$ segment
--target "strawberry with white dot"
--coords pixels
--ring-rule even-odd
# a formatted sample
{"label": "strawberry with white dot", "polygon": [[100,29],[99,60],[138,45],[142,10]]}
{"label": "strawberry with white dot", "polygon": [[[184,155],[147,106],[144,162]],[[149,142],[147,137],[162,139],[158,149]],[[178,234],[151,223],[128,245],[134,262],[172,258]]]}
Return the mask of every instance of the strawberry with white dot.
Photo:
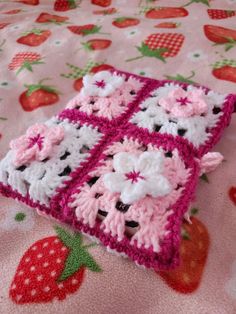
{"label": "strawberry with white dot", "polygon": [[53,236],[42,239],[33,244],[25,253],[20,262],[10,288],[9,294],[13,301],[19,304],[30,303],[36,303],[49,302],[56,298],[62,301],[68,294],[76,292],[82,284],[84,276],[85,268],[95,272],[100,272],[101,268],[87,251],[88,247],[93,246],[93,244],[83,246],[81,234],[77,233],[72,235],[68,233],[60,227],[56,227],[57,236]]}

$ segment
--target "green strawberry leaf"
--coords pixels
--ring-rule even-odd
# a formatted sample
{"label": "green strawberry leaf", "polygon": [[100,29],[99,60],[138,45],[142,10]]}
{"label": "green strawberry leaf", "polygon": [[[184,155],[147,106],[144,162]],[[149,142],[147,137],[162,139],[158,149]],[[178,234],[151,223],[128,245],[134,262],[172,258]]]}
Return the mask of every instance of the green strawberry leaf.
{"label": "green strawberry leaf", "polygon": [[207,183],[210,183],[207,175],[205,173],[201,175],[200,178],[202,180]]}
{"label": "green strawberry leaf", "polygon": [[68,0],[69,4],[69,8],[72,9],[73,9],[77,7],[76,2],[75,0]]}
{"label": "green strawberry leaf", "polygon": [[22,33],[22,36],[26,36],[30,34],[40,35],[45,31],[41,29],[32,29],[32,30]]}
{"label": "green strawberry leaf", "polygon": [[94,272],[100,272],[103,270],[100,267],[93,258],[87,251],[84,251],[82,257],[82,261],[84,266],[85,266],[89,269]]}
{"label": "green strawberry leaf", "polygon": [[196,215],[199,211],[197,208],[192,208],[191,211],[191,216],[192,216]]}
{"label": "green strawberry leaf", "polygon": [[62,273],[58,279],[57,281],[60,282],[65,280],[71,276],[79,270],[83,266],[83,261],[80,257],[79,259],[78,252],[75,250],[68,255],[68,256],[65,263],[65,268],[64,268]]}
{"label": "green strawberry leaf", "polygon": [[210,7],[209,0],[191,0],[191,1],[181,7],[185,7],[190,5],[194,3],[200,3],[205,5],[209,7]]}
{"label": "green strawberry leaf", "polygon": [[[73,248],[74,244],[75,236],[69,233],[65,230],[59,226],[55,226],[54,228],[58,236],[58,237],[64,245],[68,248]],[[77,233],[78,237],[79,237],[76,242],[77,242],[77,245],[81,246],[82,241],[80,233]]]}
{"label": "green strawberry leaf", "polygon": [[91,43],[87,42],[81,42],[81,44],[84,48],[84,49],[88,51],[92,51],[93,49]]}
{"label": "green strawberry leaf", "polygon": [[194,77],[195,73],[194,71],[191,71],[191,75],[187,77],[184,77],[184,76],[180,74],[176,74],[176,76],[172,76],[166,75],[164,76],[169,80],[174,80],[190,84],[198,84],[194,81],[190,79],[193,77]]}
{"label": "green strawberry leaf", "polygon": [[43,80],[41,80],[38,84],[26,85],[27,84],[23,85],[27,88],[26,96],[29,97],[33,94],[32,93],[38,90],[42,90],[46,91],[50,93],[56,94],[60,94],[60,92],[56,90],[57,89],[53,86],[41,85],[43,84],[41,84]]}
{"label": "green strawberry leaf", "polygon": [[190,240],[190,237],[187,231],[183,229],[181,229],[181,237],[185,240]]}
{"label": "green strawberry leaf", "polygon": [[100,272],[102,271],[100,267],[93,258],[87,251],[88,248],[97,245],[93,243],[88,245],[82,246],[82,235],[79,233],[72,235],[67,232],[57,225],[55,228],[58,236],[61,241],[71,250],[66,260],[64,269],[61,274],[57,281],[60,282],[65,280],[70,277],[78,271],[81,267],[85,267],[95,272]]}
{"label": "green strawberry leaf", "polygon": [[24,61],[22,65],[18,70],[16,73],[17,76],[21,71],[24,71],[22,70],[26,69],[31,72],[33,72],[33,70],[32,65],[39,64],[44,64],[44,62],[40,61]]}
{"label": "green strawberry leaf", "polygon": [[82,32],[84,36],[97,33],[100,31],[101,27],[102,26],[97,27],[99,26],[94,26],[94,27],[90,29],[85,29],[80,31]]}
{"label": "green strawberry leaf", "polygon": [[138,50],[143,56],[152,57],[159,59],[165,63],[166,62],[164,57],[163,56],[164,53],[169,51],[169,49],[167,48],[163,48],[153,49],[153,50],[149,48],[147,44],[142,43],[141,47],[136,47]]}

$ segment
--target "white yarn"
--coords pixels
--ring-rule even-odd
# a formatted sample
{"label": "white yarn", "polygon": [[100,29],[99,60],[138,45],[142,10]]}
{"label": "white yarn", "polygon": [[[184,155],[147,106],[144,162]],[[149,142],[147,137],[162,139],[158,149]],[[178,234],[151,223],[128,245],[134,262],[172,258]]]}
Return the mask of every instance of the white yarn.
{"label": "white yarn", "polygon": [[[82,161],[83,161],[89,156],[89,152],[81,152],[81,148],[87,150],[92,148],[101,139],[101,134],[95,129],[88,125],[79,126],[79,124],[73,124],[66,121],[59,121],[55,116],[53,118],[44,123],[49,126],[58,124],[64,128],[65,134],[64,138],[59,145],[55,145],[53,148],[52,157],[45,162],[33,161],[22,171],[17,170],[13,163],[14,156],[14,152],[10,150],[5,157],[0,163],[0,181],[11,186],[16,191],[25,196],[28,191],[31,198],[35,201],[39,201],[41,204],[48,205],[51,197],[55,195],[55,192],[58,187],[63,187],[63,182],[70,179],[70,175],[59,176],[68,165],[72,171],[78,168]],[[71,153],[63,160],[59,159],[67,152]]]}
{"label": "white yarn", "polygon": [[[162,87],[158,88],[152,92],[150,97],[144,100],[140,105],[141,110],[134,115],[131,119],[131,122],[143,128],[147,128],[151,132],[155,131],[156,128],[162,126],[159,130],[160,133],[166,133],[174,135],[178,135],[178,129],[184,129],[186,131],[183,137],[187,139],[197,147],[206,142],[206,140],[210,137],[210,133],[207,133],[206,130],[215,127],[220,117],[224,113],[220,112],[214,115],[212,111],[214,107],[222,108],[226,95],[222,95],[212,91],[203,96],[204,99],[208,105],[208,113],[204,116],[196,116],[185,118],[175,118],[171,113],[167,113],[165,109],[158,104],[158,102],[162,97],[166,97],[167,94],[177,87],[172,83],[167,83]],[[189,85],[187,89],[189,91],[195,90],[200,88]]]}

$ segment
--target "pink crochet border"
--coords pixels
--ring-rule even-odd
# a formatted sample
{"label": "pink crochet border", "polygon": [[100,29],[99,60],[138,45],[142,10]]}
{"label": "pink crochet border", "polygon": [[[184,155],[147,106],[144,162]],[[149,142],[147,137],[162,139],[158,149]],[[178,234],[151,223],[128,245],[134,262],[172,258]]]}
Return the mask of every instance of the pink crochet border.
{"label": "pink crochet border", "polygon": [[[57,189],[57,193],[51,201],[50,208],[33,201],[28,195],[24,196],[15,191],[8,185],[0,184],[0,191],[3,195],[17,199],[32,207],[36,208],[45,213],[64,223],[70,224],[73,228],[97,237],[104,245],[116,250],[118,252],[122,252],[138,263],[147,267],[152,267],[159,270],[172,268],[178,265],[179,260],[180,228],[184,214],[188,207],[189,203],[193,198],[199,172],[199,166],[192,156],[200,157],[214,145],[219,139],[224,128],[229,124],[231,115],[234,109],[236,102],[236,96],[229,94],[222,110],[224,113],[215,127],[211,132],[212,136],[207,142],[198,149],[194,148],[191,143],[179,136],[173,137],[172,135],[151,133],[146,129],[140,129],[134,125],[128,122],[133,113],[138,109],[139,103],[143,101],[151,91],[164,84],[172,82],[184,87],[188,86],[188,84],[166,80],[162,81],[158,81],[153,79],[145,78],[122,71],[112,70],[119,74],[123,74],[127,77],[132,76],[140,80],[144,85],[140,90],[134,100],[128,106],[127,110],[117,118],[111,121],[105,118],[90,116],[75,109],[67,109],[62,111],[59,115],[59,119],[68,119],[71,123],[81,122],[81,124],[88,124],[98,129],[103,135],[99,142],[91,151],[91,155],[80,167],[70,174],[73,179],[64,182],[65,187]],[[117,237],[113,237],[109,234],[105,234],[100,228],[99,222],[92,228],[77,221],[74,213],[72,213],[68,205],[75,190],[89,178],[88,172],[99,166],[100,162],[105,156],[103,152],[108,146],[126,136],[136,138],[145,144],[152,143],[167,150],[178,149],[181,156],[186,164],[191,170],[191,174],[185,186],[187,188],[173,207],[174,213],[167,218],[169,222],[167,229],[171,231],[161,244],[161,252],[155,253],[150,249],[139,248],[135,245],[131,246],[127,237],[118,243]],[[210,90],[204,87],[205,90]]]}
{"label": "pink crochet border", "polygon": [[[154,135],[156,134],[151,134],[146,130],[140,130],[135,126],[130,124],[125,134],[119,134],[113,137],[109,145],[126,135],[126,136],[137,139],[144,144],[152,143],[159,147],[160,146],[165,150],[181,149],[180,154],[187,166],[191,169],[191,173],[185,186],[186,190],[172,208],[174,213],[168,217],[168,224],[167,228],[170,232],[161,245],[161,252],[155,253],[150,249],[139,248],[135,245],[130,245],[129,241],[126,237],[122,241],[118,242],[117,237],[113,237],[109,234],[104,233],[100,228],[100,223],[96,222],[95,226],[92,228],[76,220],[75,213],[61,211],[62,207],[69,209],[68,202],[72,201],[71,197],[75,189],[86,181],[89,177],[85,170],[80,180],[76,181],[76,187],[70,188],[67,192],[67,198],[55,206],[49,208],[41,204],[30,199],[29,195],[23,196],[19,193],[15,191],[9,186],[0,183],[0,192],[4,195],[18,200],[49,215],[59,221],[70,225],[75,229],[96,237],[106,246],[119,252],[123,252],[133,260],[139,264],[149,268],[151,267],[158,270],[163,270],[172,268],[178,266],[179,260],[179,254],[178,250],[181,238],[180,231],[183,215],[186,211],[190,202],[193,198],[196,185],[198,180],[199,170],[199,166],[195,160],[189,157],[190,149],[185,143],[176,141],[172,135],[162,135],[162,140]],[[90,165],[91,169],[97,165]],[[104,156],[100,155],[101,160]]]}
{"label": "pink crochet border", "polygon": [[[198,147],[200,148],[194,148],[195,154],[200,158],[205,154],[210,151],[215,144],[219,141],[222,135],[224,130],[230,123],[232,117],[232,113],[236,111],[236,94],[228,94],[224,102],[224,105],[222,109],[223,114],[220,118],[215,127],[211,129],[211,135],[207,141],[203,144]],[[167,83],[173,83],[181,86],[185,88],[190,85],[189,84],[181,82],[169,80],[158,81],[163,83],[160,85],[162,86]],[[202,85],[200,85],[196,84],[195,86],[203,88],[206,92],[210,92],[208,91],[212,90]],[[187,138],[186,141],[188,141]]]}

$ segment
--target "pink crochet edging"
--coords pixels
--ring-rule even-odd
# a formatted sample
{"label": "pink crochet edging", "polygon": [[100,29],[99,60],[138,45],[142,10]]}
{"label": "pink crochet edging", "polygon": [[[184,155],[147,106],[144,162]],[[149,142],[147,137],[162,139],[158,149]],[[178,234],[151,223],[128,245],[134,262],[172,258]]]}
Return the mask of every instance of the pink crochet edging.
{"label": "pink crochet edging", "polygon": [[[61,199],[60,206],[63,206],[66,219],[71,221],[74,228],[98,238],[104,245],[116,250],[119,252],[123,252],[139,264],[157,269],[169,269],[178,265],[179,262],[178,249],[181,238],[180,229],[183,214],[187,211],[189,203],[192,199],[194,195],[194,191],[198,180],[199,170],[199,165],[192,159],[189,156],[191,150],[181,137],[177,142],[173,135],[150,134],[147,130],[141,130],[137,127],[130,124],[125,133],[121,132],[110,140],[109,145],[110,145],[126,136],[129,138],[138,139],[142,143],[146,145],[151,143],[168,151],[171,151],[175,148],[180,149],[179,153],[186,165],[191,171],[189,178],[184,187],[188,189],[183,191],[181,196],[176,203],[172,206],[173,214],[168,217],[168,223],[166,230],[171,232],[166,236],[161,245],[161,251],[158,253],[154,253],[150,247],[150,249],[138,248],[136,244],[131,245],[128,239],[126,238],[118,242],[117,237],[113,237],[109,234],[104,233],[100,228],[100,223],[96,222],[95,226],[92,228],[78,221],[68,204],[73,201],[73,196],[81,185],[90,179],[87,169],[88,166],[92,172],[94,168],[99,166],[99,162],[107,156],[101,153],[100,157],[93,166],[87,165],[85,169],[80,172],[80,177],[67,191],[67,195]],[[105,151],[104,147],[101,151]],[[57,205],[59,204],[57,199]]]}
{"label": "pink crochet edging", "polygon": [[[186,139],[179,136],[174,136],[166,134],[155,133],[138,127],[128,122],[133,113],[139,109],[139,104],[155,89],[167,83],[173,83],[186,88],[189,84],[167,80],[162,81],[146,78],[121,71],[113,70],[110,72],[115,72],[119,74],[124,74],[127,78],[131,76],[144,83],[140,89],[132,102],[127,105],[127,109],[122,114],[111,121],[107,118],[88,115],[76,109],[65,109],[57,116],[62,120],[67,120],[73,123],[79,122],[83,125],[91,125],[103,134],[98,143],[91,149],[89,158],[85,161],[74,171],[69,175],[73,180],[63,181],[63,187],[56,189],[56,195],[51,199],[50,208],[32,200],[29,195],[23,196],[19,193],[13,190],[11,186],[0,183],[0,192],[4,195],[18,200],[51,216],[61,222],[71,225],[73,228],[97,237],[104,245],[119,252],[124,253],[137,263],[145,266],[160,270],[170,269],[178,265],[179,261],[179,246],[181,239],[180,229],[184,213],[193,197],[198,177],[200,171],[198,162],[193,157],[202,157],[219,139],[225,127],[229,124],[232,112],[236,109],[236,96],[231,94],[227,96],[222,109],[223,114],[220,118],[216,126],[211,131],[211,137],[197,149]],[[75,214],[68,205],[73,199],[73,195],[83,183],[89,180],[88,169],[91,171],[100,165],[102,160],[107,156],[104,153],[105,149],[110,145],[124,137],[125,136],[135,139],[146,145],[151,143],[168,151],[177,148],[181,157],[187,166],[191,171],[181,196],[172,207],[173,213],[168,218],[168,224],[166,228],[169,232],[160,245],[161,249],[159,253],[154,253],[152,248],[146,249],[137,247],[137,243],[130,245],[128,237],[118,241],[117,236],[112,237],[110,233],[104,233],[100,228],[100,222],[97,221],[93,228],[86,225],[76,219]],[[197,85],[207,91],[211,90],[205,87]]]}

